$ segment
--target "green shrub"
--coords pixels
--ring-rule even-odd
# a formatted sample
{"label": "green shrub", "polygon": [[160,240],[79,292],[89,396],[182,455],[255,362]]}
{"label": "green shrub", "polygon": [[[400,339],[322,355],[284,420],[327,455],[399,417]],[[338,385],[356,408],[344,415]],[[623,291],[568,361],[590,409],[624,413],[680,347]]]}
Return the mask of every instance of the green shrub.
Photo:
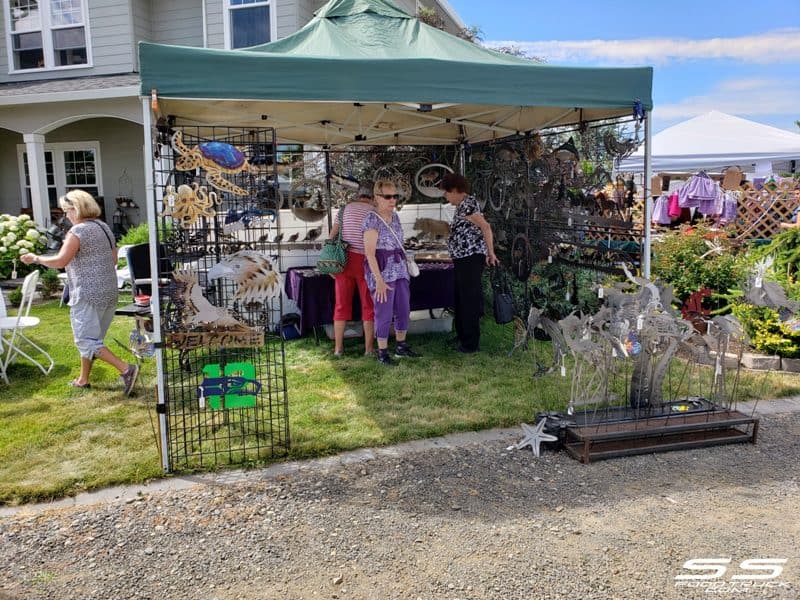
{"label": "green shrub", "polygon": [[[706,287],[716,292],[724,293],[739,286],[747,271],[747,264],[743,254],[731,240],[723,236],[714,236],[706,227],[698,226],[689,228],[684,226],[680,230],[668,232],[662,240],[653,244],[652,277],[671,284],[678,299],[684,301],[694,292]],[[711,301],[711,308],[720,309],[725,302],[717,298],[716,305]],[[721,245],[721,253],[712,251],[709,243]]]}
{"label": "green shrub", "polygon": [[135,245],[149,242],[149,231],[148,224],[145,222],[130,228],[120,239],[117,244],[118,246],[127,245]]}
{"label": "green shrub", "polygon": [[41,294],[45,298],[50,298],[60,291],[61,287],[61,281],[59,278],[59,272],[55,269],[50,269],[48,268],[41,273],[39,278]]}
{"label": "green shrub", "polygon": [[786,323],[781,322],[778,311],[770,308],[741,303],[737,303],[731,306],[733,315],[739,320],[750,338],[750,344],[752,348],[759,352],[767,354],[775,354],[789,358],[795,358],[800,357],[800,332],[793,331]]}
{"label": "green shrub", "polygon": [[774,259],[772,270],[772,278],[784,288],[791,299],[800,300],[800,279],[798,279],[798,264],[800,264],[800,228],[791,228],[772,237],[769,243],[754,247],[748,254],[748,264],[754,264],[761,259],[771,255]]}
{"label": "green shrub", "polygon": [[18,286],[10,292],[8,298],[9,302],[12,307],[20,307],[22,300],[22,286]]}

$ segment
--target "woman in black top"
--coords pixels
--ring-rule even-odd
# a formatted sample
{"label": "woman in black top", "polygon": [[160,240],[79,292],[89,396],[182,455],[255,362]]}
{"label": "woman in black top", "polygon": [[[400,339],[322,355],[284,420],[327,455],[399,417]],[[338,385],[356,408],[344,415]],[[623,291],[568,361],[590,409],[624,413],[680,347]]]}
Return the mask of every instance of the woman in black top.
{"label": "woman in black top", "polygon": [[455,328],[458,340],[457,351],[464,353],[473,353],[479,350],[480,329],[479,325],[483,304],[481,277],[485,265],[497,265],[499,261],[494,252],[492,228],[483,216],[477,200],[468,194],[468,184],[463,176],[456,174],[446,174],[440,185],[447,201],[456,207],[455,214],[450,225],[450,233],[448,241],[448,249],[455,267]]}

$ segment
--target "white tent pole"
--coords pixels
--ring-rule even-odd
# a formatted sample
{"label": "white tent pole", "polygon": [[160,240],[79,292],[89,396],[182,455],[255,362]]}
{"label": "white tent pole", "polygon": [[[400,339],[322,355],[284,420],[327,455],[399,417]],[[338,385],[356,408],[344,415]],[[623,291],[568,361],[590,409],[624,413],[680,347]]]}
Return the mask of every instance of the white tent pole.
{"label": "white tent pole", "polygon": [[170,472],[169,453],[167,431],[164,377],[162,358],[163,359],[161,332],[159,288],[160,270],[158,251],[158,235],[156,223],[156,193],[153,170],[153,148],[150,98],[142,98],[143,120],[145,181],[146,191],[146,214],[149,233],[151,285],[151,311],[153,319],[153,340],[155,344],[155,352],[154,357],[156,365],[157,383],[157,410],[159,422],[159,433],[162,467],[165,472]]}
{"label": "white tent pole", "polygon": [[643,181],[645,208],[644,240],[641,259],[642,261],[642,270],[645,278],[650,278],[651,253],[651,227],[652,207],[651,186],[652,176],[651,153],[651,111],[646,111],[645,116],[644,164],[644,183]]}

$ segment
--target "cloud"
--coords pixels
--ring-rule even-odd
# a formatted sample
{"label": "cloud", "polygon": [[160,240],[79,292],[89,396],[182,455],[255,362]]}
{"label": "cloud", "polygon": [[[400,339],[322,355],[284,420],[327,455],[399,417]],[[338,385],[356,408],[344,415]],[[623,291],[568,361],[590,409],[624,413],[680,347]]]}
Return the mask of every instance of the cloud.
{"label": "cloud", "polygon": [[485,42],[488,47],[517,46],[531,55],[541,57],[550,63],[584,63],[591,62],[615,64],[663,64],[670,61],[724,59],[760,64],[793,62],[800,61],[800,28],[789,28],[760,34],[728,38],[695,39],[675,38],[663,38],[616,40],[544,41],[535,42],[521,41],[497,41]]}
{"label": "cloud", "polygon": [[654,119],[665,120],[675,120],[693,117],[714,110],[741,116],[778,115],[797,114],[800,95],[800,82],[791,80],[775,79],[751,79],[726,80],[719,82],[705,94],[686,97],[675,103],[656,105],[653,111]]}

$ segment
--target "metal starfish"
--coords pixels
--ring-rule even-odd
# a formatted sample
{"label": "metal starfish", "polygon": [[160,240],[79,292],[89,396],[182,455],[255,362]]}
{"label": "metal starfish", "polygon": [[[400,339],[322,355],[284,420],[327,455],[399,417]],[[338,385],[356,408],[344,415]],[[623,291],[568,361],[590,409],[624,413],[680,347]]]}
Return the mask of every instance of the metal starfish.
{"label": "metal starfish", "polygon": [[531,426],[525,423],[520,424],[525,436],[521,441],[516,444],[516,449],[521,449],[528,445],[531,446],[534,456],[540,457],[540,444],[543,442],[553,442],[558,441],[557,437],[543,431],[546,424],[546,419],[542,418],[535,426]]}

